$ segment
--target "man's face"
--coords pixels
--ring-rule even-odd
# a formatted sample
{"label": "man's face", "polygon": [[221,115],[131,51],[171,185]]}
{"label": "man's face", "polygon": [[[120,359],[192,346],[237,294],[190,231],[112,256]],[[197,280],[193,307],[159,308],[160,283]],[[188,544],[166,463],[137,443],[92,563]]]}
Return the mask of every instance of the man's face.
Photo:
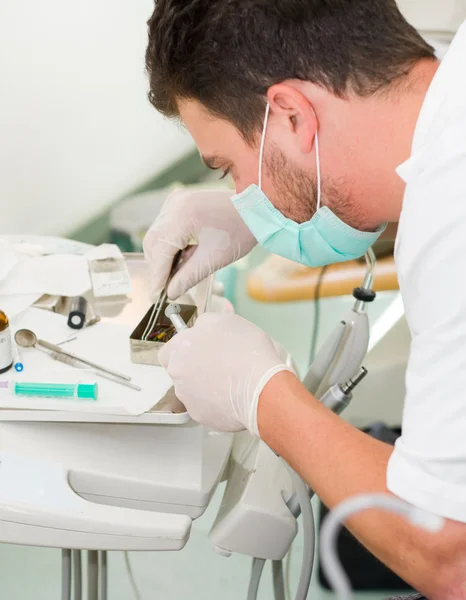
{"label": "man's face", "polygon": [[[302,154],[294,136],[278,122],[274,122],[273,115],[271,114],[266,132],[262,181],[262,189],[274,206],[285,216],[298,223],[309,221],[315,212],[317,205],[317,183],[315,147],[311,153]],[[210,168],[219,170],[220,177],[222,173],[231,175],[238,194],[254,183],[258,185],[260,131],[253,145],[248,144],[232,124],[211,114],[197,101],[189,100],[178,103],[181,119],[192,136],[206,165]],[[353,227],[360,228],[363,223],[360,214],[344,191],[344,186],[342,181],[335,185],[328,173],[322,173],[322,204],[332,209],[340,218]]]}

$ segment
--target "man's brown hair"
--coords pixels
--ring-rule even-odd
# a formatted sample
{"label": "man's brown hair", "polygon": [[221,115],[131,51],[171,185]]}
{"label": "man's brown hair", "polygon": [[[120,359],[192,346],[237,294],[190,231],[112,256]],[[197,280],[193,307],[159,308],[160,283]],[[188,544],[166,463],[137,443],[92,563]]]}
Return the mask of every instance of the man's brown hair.
{"label": "man's brown hair", "polygon": [[403,17],[394,0],[156,0],[155,9],[148,23],[149,42],[146,54],[146,66],[150,82],[149,99],[158,111],[169,117],[178,117],[178,100],[197,99],[212,113],[233,123],[248,141],[262,125],[267,91],[271,85],[293,78],[315,83],[342,97],[351,92],[364,97],[373,94],[402,79],[420,59],[434,59],[434,50]]}

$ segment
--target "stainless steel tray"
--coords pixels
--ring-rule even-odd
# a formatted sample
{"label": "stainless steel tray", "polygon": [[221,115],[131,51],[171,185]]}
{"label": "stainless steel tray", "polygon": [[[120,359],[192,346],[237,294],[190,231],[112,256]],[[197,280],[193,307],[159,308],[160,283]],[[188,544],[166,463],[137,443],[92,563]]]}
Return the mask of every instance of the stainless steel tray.
{"label": "stainless steel tray", "polygon": [[[159,366],[158,353],[168,340],[164,341],[144,340],[142,338],[154,310],[154,305],[152,305],[143,318],[135,328],[130,337],[130,346],[131,358],[133,362],[143,364]],[[197,316],[197,306],[190,304],[180,304],[181,311],[180,315],[189,327],[194,324]],[[161,312],[160,324],[170,326],[171,332],[170,339],[176,332],[164,313],[165,309],[169,304],[169,302],[165,302]]]}

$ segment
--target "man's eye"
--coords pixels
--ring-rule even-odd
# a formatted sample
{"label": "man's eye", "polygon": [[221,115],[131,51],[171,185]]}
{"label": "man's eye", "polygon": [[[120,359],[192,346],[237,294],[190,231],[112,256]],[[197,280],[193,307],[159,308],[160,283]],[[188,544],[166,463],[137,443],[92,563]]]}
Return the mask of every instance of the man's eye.
{"label": "man's eye", "polygon": [[225,170],[219,179],[221,180],[227,177],[230,173],[230,168],[229,168]]}

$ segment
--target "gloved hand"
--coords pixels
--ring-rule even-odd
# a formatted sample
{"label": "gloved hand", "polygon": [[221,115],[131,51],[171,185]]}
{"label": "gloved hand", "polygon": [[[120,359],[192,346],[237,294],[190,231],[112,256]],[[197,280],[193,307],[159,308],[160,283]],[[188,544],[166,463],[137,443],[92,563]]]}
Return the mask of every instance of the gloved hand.
{"label": "gloved hand", "polygon": [[187,247],[194,239],[198,245],[185,257],[185,261],[170,283],[168,289],[169,299],[175,299],[214,272],[245,256],[257,243],[255,239],[231,202],[232,191],[226,190],[214,190],[198,191],[180,189],[173,192],[166,200],[159,215],[147,233],[143,242],[144,253],[149,266],[152,297],[157,297],[167,280],[176,252]]}
{"label": "gloved hand", "polygon": [[159,363],[166,368],[173,381],[176,395],[184,404],[193,419],[218,431],[240,431],[246,429],[258,436],[257,411],[259,397],[264,387],[275,374],[285,370],[293,372],[278,355],[273,343],[267,334],[254,325],[237,315],[229,313],[204,313],[197,320],[194,326],[177,334],[159,352]]}

